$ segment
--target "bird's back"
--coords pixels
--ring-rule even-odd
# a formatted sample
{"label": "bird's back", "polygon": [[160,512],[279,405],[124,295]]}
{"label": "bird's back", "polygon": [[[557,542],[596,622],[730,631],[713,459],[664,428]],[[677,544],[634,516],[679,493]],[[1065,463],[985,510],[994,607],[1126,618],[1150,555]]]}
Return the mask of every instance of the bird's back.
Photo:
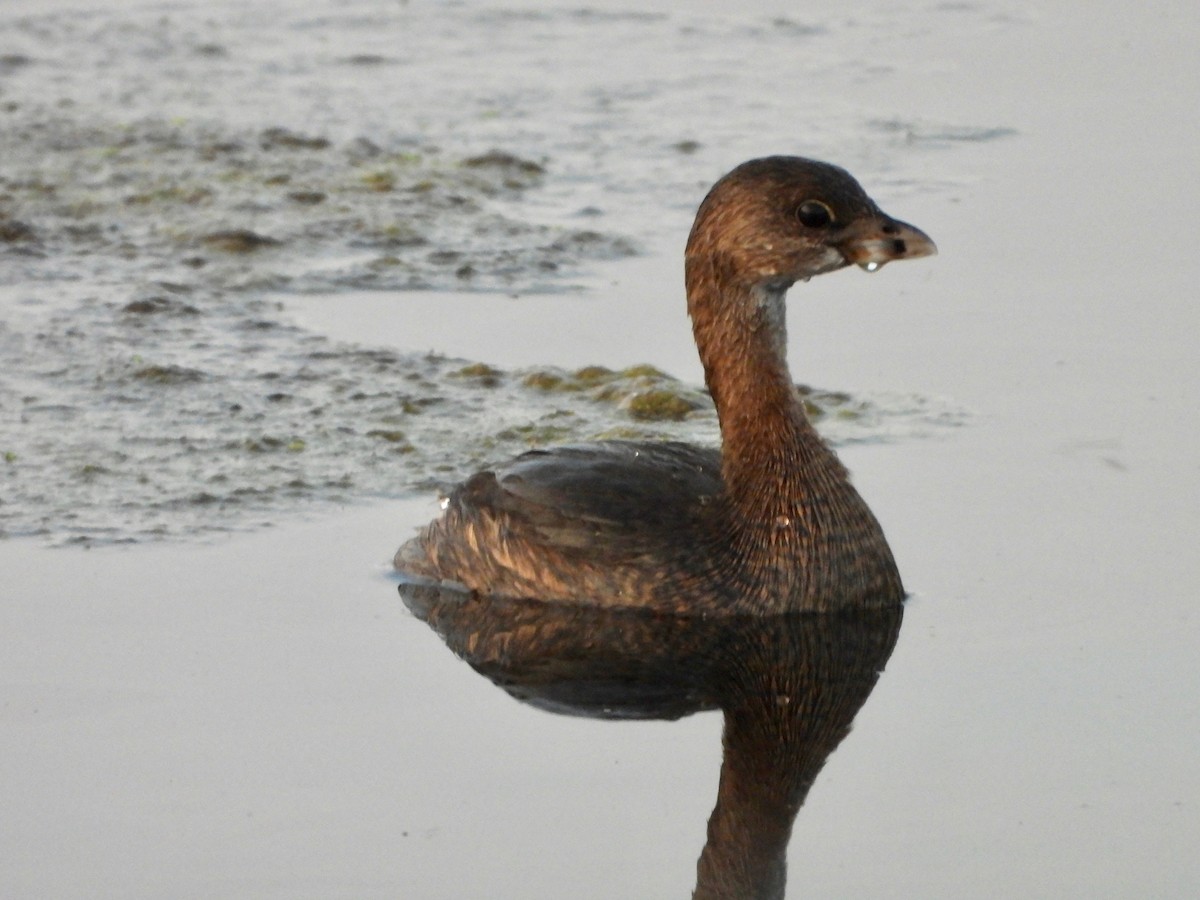
{"label": "bird's back", "polygon": [[472,590],[490,595],[528,597],[611,606],[653,606],[682,567],[690,567],[722,490],[719,452],[678,442],[645,443],[606,441],[530,451],[503,465],[477,473],[452,491],[443,514],[397,552],[394,566],[403,573],[436,580],[458,582]]}

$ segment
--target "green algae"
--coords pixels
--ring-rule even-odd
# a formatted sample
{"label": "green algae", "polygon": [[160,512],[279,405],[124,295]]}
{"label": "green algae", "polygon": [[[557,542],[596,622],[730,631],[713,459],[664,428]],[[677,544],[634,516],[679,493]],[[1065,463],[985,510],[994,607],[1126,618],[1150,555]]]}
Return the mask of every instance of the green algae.
{"label": "green algae", "polygon": [[620,373],[621,377],[628,378],[648,378],[658,380],[675,380],[674,377],[651,365],[647,364],[640,364],[623,369]]}
{"label": "green algae", "polygon": [[449,377],[459,379],[468,379],[483,387],[497,387],[501,382],[503,372],[485,363],[472,363],[450,373]]}
{"label": "green algae", "polygon": [[701,404],[682,395],[669,390],[658,389],[635,394],[627,400],[626,407],[630,416],[639,421],[681,421],[693,412],[702,408]]}
{"label": "green algae", "polygon": [[231,254],[248,254],[267,248],[280,246],[281,241],[258,233],[248,229],[230,229],[218,231],[203,235],[199,240],[206,246]]}
{"label": "green algae", "polygon": [[389,192],[395,190],[397,181],[395,173],[385,170],[378,170],[363,174],[360,178],[361,183],[369,190],[377,192]]}
{"label": "green algae", "polygon": [[374,437],[386,442],[394,444],[398,443],[407,442],[405,433],[397,430],[385,429],[373,429],[366,432],[367,437]]}
{"label": "green algae", "polygon": [[572,374],[574,378],[578,383],[586,385],[592,385],[602,383],[609,380],[617,375],[614,371],[606,367],[598,365],[591,365],[577,369]]}
{"label": "green algae", "polygon": [[175,365],[149,365],[136,368],[129,376],[138,381],[160,385],[180,385],[202,381],[205,377],[205,373],[198,370]]}
{"label": "green algae", "polygon": [[503,429],[493,436],[496,443],[522,442],[532,447],[540,447],[564,442],[578,437],[575,431],[567,426],[538,423],[531,423]]}
{"label": "green algae", "polygon": [[550,371],[540,370],[531,372],[522,377],[521,383],[525,387],[542,391],[549,391],[559,389],[571,390],[571,386],[563,387],[570,384],[562,375]]}
{"label": "green algae", "polygon": [[518,173],[525,176],[540,176],[546,174],[546,170],[544,166],[536,162],[521,158],[515,155],[504,151],[494,149],[486,153],[464,159],[462,164],[465,168],[476,169],[489,168]]}

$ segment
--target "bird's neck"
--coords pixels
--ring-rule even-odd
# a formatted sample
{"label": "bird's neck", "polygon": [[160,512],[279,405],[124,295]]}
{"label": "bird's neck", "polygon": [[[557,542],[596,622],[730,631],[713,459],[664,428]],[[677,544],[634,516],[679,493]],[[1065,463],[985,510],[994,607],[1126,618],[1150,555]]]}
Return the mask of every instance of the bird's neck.
{"label": "bird's neck", "polygon": [[788,517],[801,503],[807,485],[827,467],[841,471],[832,453],[826,448],[806,416],[787,366],[784,296],[788,285],[743,285],[717,264],[688,260],[689,311],[708,386],[717,408],[722,438],[722,473],[731,501],[740,509],[742,521]]}
{"label": "bird's neck", "polygon": [[721,428],[723,496],[712,517],[711,565],[722,573],[734,572],[746,582],[736,602],[746,608],[823,610],[858,605],[899,604],[904,592],[891,553],[875,517],[851,485],[845,469],[809,423],[786,364],[783,313],[784,283],[772,288],[740,285],[733,266],[724,271],[710,260],[688,258],[689,310],[708,385],[717,408]]}

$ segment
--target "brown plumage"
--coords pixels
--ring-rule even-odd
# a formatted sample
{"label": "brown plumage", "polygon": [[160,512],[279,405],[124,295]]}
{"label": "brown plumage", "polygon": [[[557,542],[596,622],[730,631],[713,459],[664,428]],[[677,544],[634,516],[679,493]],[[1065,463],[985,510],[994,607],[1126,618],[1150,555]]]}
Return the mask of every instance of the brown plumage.
{"label": "brown plumage", "polygon": [[794,389],[785,356],[784,295],[792,283],[854,263],[873,269],[891,260],[929,255],[935,246],[921,231],[885,216],[846,171],[827,164],[791,157],[773,157],[744,163],[719,181],[701,204],[686,249],[686,287],[694,334],[720,421],[722,453],[675,443],[606,442],[533,451],[471,478],[452,493],[444,514],[396,553],[395,567],[412,576],[459,583],[479,593],[621,607],[705,613],[811,611],[901,603],[904,589],[878,522],[850,483],[845,470],[809,423]]}

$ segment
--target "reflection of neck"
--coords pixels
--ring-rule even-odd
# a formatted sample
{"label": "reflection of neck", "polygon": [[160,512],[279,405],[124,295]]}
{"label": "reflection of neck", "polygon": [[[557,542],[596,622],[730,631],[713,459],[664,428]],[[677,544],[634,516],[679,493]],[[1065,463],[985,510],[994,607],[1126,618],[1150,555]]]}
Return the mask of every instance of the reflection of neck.
{"label": "reflection of neck", "polygon": [[[763,721],[764,716],[735,711],[725,714],[724,753],[717,803],[708,823],[708,841],[698,862],[698,881],[693,900],[778,900],[783,897],[786,878],[786,850],[795,817],[832,746],[809,735],[798,734],[784,720],[790,716],[779,716],[777,721]],[[772,698],[785,707],[789,698]],[[834,745],[843,735],[835,736]]]}
{"label": "reflection of neck", "polygon": [[717,802],[708,824],[708,839],[700,858],[694,900],[783,900],[787,846],[795,817],[827,758],[849,732],[854,717],[869,696],[895,644],[904,612],[899,605],[878,610],[816,615],[752,617],[753,626],[736,633],[719,655],[715,679],[724,715],[723,758]]}

